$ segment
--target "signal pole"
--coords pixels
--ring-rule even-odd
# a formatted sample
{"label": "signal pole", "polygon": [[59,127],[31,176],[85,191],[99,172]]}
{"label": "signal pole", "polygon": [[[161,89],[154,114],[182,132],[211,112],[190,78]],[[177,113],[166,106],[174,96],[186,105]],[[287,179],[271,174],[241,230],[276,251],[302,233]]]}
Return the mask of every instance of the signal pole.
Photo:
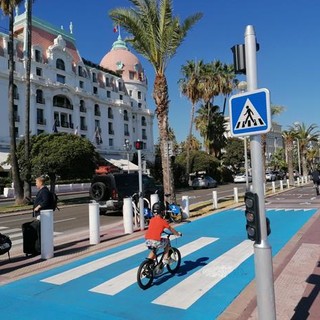
{"label": "signal pole", "polygon": [[[258,317],[259,320],[275,320],[276,318],[275,302],[273,276],[272,254],[267,235],[267,227],[265,211],[264,182],[262,168],[261,164],[263,160],[261,146],[261,135],[253,135],[250,140],[253,184],[253,190],[258,196],[261,237],[260,243],[254,243],[254,253],[257,295]],[[252,91],[257,89],[257,70],[256,57],[257,45],[254,27],[252,25],[248,25],[245,30],[245,57],[247,81],[247,91]]]}

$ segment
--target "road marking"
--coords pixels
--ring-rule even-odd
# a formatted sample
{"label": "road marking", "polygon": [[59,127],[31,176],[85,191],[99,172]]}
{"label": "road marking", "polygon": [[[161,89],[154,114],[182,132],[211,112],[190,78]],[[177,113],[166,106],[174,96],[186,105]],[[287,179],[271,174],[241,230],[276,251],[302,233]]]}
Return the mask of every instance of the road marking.
{"label": "road marking", "polygon": [[182,309],[186,309],[188,308],[214,286],[239,266],[243,262],[253,254],[253,245],[250,240],[246,240],[225,253],[184,280],[161,295],[153,301],[153,303]]}
{"label": "road marking", "polygon": [[77,267],[47,278],[40,281],[50,283],[52,284],[61,285],[75,279],[80,278],[80,277],[112,264],[121,260],[130,257],[147,249],[144,243],[132,247],[115,253],[91,262],[82,265]]}
{"label": "road marking", "polygon": [[54,221],[54,223],[58,223],[72,220],[75,220],[77,218],[67,218],[69,219],[58,220]]}
{"label": "road marking", "polygon": [[[107,281],[89,290],[89,291],[102,294],[109,295],[115,295],[136,282],[137,273],[138,267],[137,267],[122,273],[122,274]],[[179,250],[182,256],[182,258],[204,247],[205,246],[218,240],[218,238],[202,237],[198,239],[183,246],[179,247]]]}

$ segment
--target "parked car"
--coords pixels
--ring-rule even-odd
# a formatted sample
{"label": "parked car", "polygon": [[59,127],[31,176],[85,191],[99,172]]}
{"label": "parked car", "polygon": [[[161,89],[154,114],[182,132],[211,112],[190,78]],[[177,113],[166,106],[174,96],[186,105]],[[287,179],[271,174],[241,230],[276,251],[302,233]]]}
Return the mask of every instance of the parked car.
{"label": "parked car", "polygon": [[266,181],[275,181],[276,179],[276,175],[271,171],[267,172],[265,174]]}
{"label": "parked car", "polygon": [[[89,191],[91,199],[99,203],[100,212],[104,213],[108,211],[122,211],[123,199],[127,197],[131,197],[134,193],[139,193],[139,176],[137,172],[134,173],[112,173],[97,175],[93,177]],[[163,188],[161,185],[157,184],[153,177],[143,174],[142,177],[143,189],[144,197],[150,200],[150,195],[158,192],[160,200],[163,196]]]}
{"label": "parked car", "polygon": [[218,182],[211,177],[209,176],[197,176],[199,177],[195,177],[192,182],[192,187],[193,189],[204,188],[213,188],[217,187]]}
{"label": "parked car", "polygon": [[[246,174],[244,173],[239,173],[235,175],[234,178],[234,183],[245,183],[246,181]],[[248,182],[252,182],[252,176],[250,175],[248,175]]]}
{"label": "parked car", "polygon": [[278,180],[282,180],[286,177],[286,173],[284,171],[280,170],[276,170],[272,172],[276,175],[276,179]]}

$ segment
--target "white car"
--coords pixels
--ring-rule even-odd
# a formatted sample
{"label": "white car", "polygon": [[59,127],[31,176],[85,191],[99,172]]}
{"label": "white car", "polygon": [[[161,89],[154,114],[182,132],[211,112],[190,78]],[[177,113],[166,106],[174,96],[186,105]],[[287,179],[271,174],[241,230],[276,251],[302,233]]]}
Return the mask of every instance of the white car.
{"label": "white car", "polygon": [[275,174],[272,172],[266,172],[265,175],[266,181],[275,181],[276,179],[276,174]]}
{"label": "white car", "polygon": [[[235,175],[234,179],[234,183],[245,183],[246,181],[246,174],[244,173],[239,173]],[[248,175],[248,181],[249,183],[252,182],[252,176],[250,175]]]}

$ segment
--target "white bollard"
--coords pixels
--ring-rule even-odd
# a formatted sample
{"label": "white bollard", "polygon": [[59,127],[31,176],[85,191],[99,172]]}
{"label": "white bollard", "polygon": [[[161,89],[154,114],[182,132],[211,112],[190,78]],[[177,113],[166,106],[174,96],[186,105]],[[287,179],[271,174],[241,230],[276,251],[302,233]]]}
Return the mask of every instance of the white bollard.
{"label": "white bollard", "polygon": [[213,207],[214,209],[218,209],[218,204],[217,191],[213,191]]}
{"label": "white bollard", "polygon": [[150,208],[152,211],[152,208],[154,204],[154,203],[159,202],[159,195],[157,194],[151,194],[150,197]]}
{"label": "white bollard", "polygon": [[272,181],[272,192],[275,193],[275,183],[276,182]]}
{"label": "white bollard", "polygon": [[40,211],[40,224],[41,246],[41,258],[44,259],[49,259],[53,257],[54,255],[53,226],[53,210],[51,209],[49,210],[44,210]]}
{"label": "white bollard", "polygon": [[282,192],[283,188],[283,180],[280,180],[280,189]]}
{"label": "white bollard", "polygon": [[125,234],[132,234],[133,232],[133,210],[132,205],[131,198],[124,198],[123,203],[123,218],[124,230]]}
{"label": "white bollard", "polygon": [[297,181],[297,185],[300,186],[300,178],[298,176]]}
{"label": "white bollard", "polygon": [[286,180],[287,186],[288,190],[290,188],[290,184],[289,179]]}
{"label": "white bollard", "polygon": [[90,245],[96,244],[100,243],[100,222],[99,207],[99,203],[89,203],[89,232],[90,238],[89,236],[90,241]]}
{"label": "white bollard", "polygon": [[234,187],[234,202],[237,203],[239,202],[238,195],[238,188],[236,187]]}
{"label": "white bollard", "polygon": [[189,218],[190,214],[189,216],[189,196],[182,196],[182,218],[187,219],[185,218]]}

